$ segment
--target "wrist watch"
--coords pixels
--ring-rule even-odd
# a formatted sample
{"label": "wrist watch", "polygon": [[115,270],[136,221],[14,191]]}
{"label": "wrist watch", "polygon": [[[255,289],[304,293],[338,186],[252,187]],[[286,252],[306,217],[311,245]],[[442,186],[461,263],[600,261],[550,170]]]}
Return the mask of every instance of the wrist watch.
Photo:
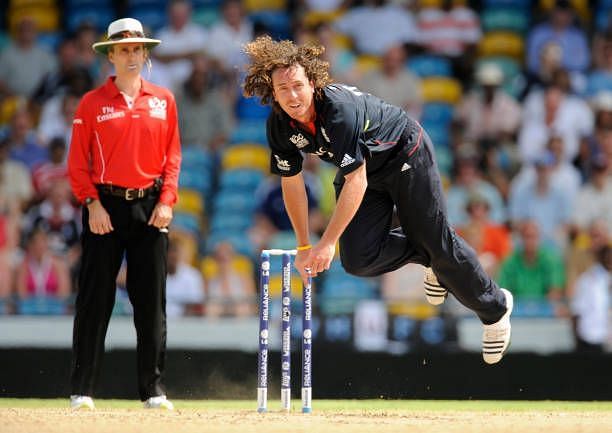
{"label": "wrist watch", "polygon": [[86,197],[84,201],[84,205],[86,206],[90,205],[94,200],[95,202],[95,199],[91,197]]}

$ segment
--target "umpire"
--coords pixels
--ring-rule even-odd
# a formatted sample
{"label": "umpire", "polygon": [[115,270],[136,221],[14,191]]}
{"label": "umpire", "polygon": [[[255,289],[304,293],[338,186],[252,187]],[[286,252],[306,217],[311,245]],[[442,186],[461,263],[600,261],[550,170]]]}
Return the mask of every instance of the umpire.
{"label": "umpire", "polygon": [[138,390],[145,407],[173,409],[173,405],[166,397],[161,381],[165,359],[166,337],[165,292],[168,229],[172,216],[172,207],[177,199],[177,184],[181,157],[175,100],[170,91],[147,82],[140,76],[143,65],[149,62],[149,50],[162,42],[145,37],[141,23],[129,17],[109,23],[106,41],[93,44],[94,51],[107,56],[117,74],[108,78],[106,82],[83,97],[75,115],[68,163],[70,180],[74,194],[83,205],[82,264],[80,272],[73,335],[73,357],[71,369],[71,407],[94,409],[93,395],[103,353],[106,332],[115,301],[116,278],[124,256],[127,262],[127,290],[133,307],[137,341]]}

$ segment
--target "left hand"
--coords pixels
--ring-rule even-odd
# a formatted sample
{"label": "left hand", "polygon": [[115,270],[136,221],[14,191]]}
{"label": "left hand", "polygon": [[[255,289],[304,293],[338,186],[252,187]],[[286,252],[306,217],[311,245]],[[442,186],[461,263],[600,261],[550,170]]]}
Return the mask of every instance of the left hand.
{"label": "left hand", "polygon": [[173,211],[171,206],[161,203],[157,203],[148,222],[149,225],[152,225],[158,228],[167,228],[172,220],[173,215]]}
{"label": "left hand", "polygon": [[307,275],[305,269],[311,268],[311,277],[316,277],[318,273],[328,270],[335,254],[335,244],[320,242],[313,246],[313,248],[303,252],[308,253],[306,257],[299,261],[299,265],[298,270],[303,278]]}

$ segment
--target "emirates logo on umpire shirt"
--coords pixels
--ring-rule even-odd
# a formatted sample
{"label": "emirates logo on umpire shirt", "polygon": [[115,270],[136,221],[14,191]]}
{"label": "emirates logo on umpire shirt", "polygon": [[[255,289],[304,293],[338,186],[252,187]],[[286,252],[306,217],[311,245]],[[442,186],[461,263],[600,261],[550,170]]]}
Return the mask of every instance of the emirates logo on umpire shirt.
{"label": "emirates logo on umpire shirt", "polygon": [[150,110],[149,112],[150,116],[159,119],[166,120],[167,106],[167,101],[164,99],[160,99],[156,97],[151,97],[148,101],[149,106]]}

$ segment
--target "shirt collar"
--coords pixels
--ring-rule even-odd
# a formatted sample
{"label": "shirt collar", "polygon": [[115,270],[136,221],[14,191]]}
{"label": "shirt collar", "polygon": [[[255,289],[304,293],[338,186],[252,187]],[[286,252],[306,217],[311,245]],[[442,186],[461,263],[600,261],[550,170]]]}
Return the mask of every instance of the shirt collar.
{"label": "shirt collar", "polygon": [[[109,76],[105,84],[104,83],[104,88],[107,93],[109,97],[113,98],[120,94],[119,90],[115,83],[116,76]],[[151,84],[147,81],[141,78],[141,94],[149,94],[149,95],[153,94],[153,88]]]}

